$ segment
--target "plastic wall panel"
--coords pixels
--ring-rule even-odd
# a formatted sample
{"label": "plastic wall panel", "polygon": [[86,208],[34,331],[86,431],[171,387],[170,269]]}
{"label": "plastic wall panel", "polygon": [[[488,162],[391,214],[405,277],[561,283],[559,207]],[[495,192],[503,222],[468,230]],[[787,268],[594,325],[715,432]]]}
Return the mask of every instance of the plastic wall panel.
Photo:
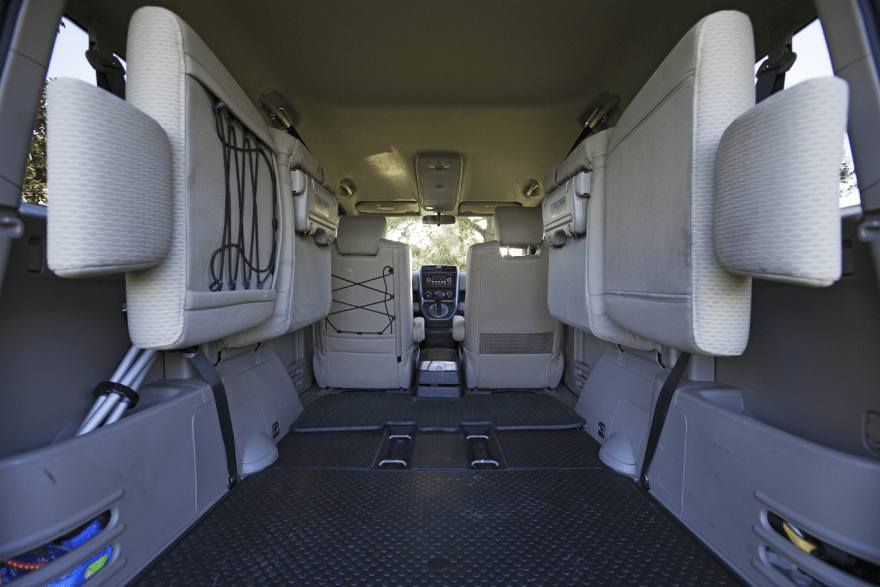
{"label": "plastic wall panel", "polygon": [[876,563],[880,562],[880,510],[877,506],[877,489],[880,485],[880,463],[872,459],[857,457],[816,444],[774,428],[726,406],[737,407],[728,387],[721,386],[719,395],[708,387],[686,389],[677,393],[652,468],[652,493],[674,513],[681,512],[681,519],[723,558],[745,576],[759,584],[766,584],[770,580],[786,584],[782,576],[764,562],[762,552],[769,546],[829,585],[855,585],[861,582],[805,554],[773,532],[766,523],[766,512],[771,511],[794,523],[803,530],[851,554]]}
{"label": "plastic wall panel", "polygon": [[[274,344],[268,343],[221,351],[223,360],[217,365],[226,389],[236,437],[236,448],[240,462],[250,437],[256,433],[264,433],[269,439],[280,440],[287,432],[291,424],[302,411],[302,406],[296,389],[282,360],[277,356]],[[273,426],[278,423],[278,435],[274,437]]]}
{"label": "plastic wall panel", "polygon": [[[114,556],[108,564],[88,582],[90,586],[123,584],[183,531],[202,512],[225,492],[225,466],[216,475],[209,471],[223,461],[223,445],[213,401],[205,406],[206,398],[212,398],[210,389],[204,382],[191,381],[165,382],[154,386],[177,389],[177,395],[108,426],[83,436],[0,460],[0,559],[15,555],[56,538],[110,508],[113,514],[110,525],[94,539],[70,554],[16,581],[20,587],[46,584],[75,568],[83,557],[91,556],[109,543],[114,546]],[[204,406],[211,414],[204,423],[196,424],[193,416]],[[196,478],[202,482],[197,498]],[[199,446],[198,461],[193,444]]]}
{"label": "plastic wall panel", "polygon": [[566,364],[565,383],[576,395],[580,395],[593,368],[597,364],[603,353],[606,342],[582,330],[567,326],[565,330],[566,334]]}
{"label": "plastic wall panel", "polygon": [[0,412],[3,416],[3,424],[0,428],[0,457],[50,445],[55,437],[72,421],[81,421],[94,401],[92,390],[97,382],[108,379],[131,344],[122,307],[125,297],[125,283],[122,275],[78,280],[61,279],[48,270],[46,263],[46,208],[23,203],[20,215],[25,225],[25,234],[14,242],[4,285],[0,293],[0,378],[3,388],[0,398]]}
{"label": "plastic wall panel", "polygon": [[880,457],[869,451],[863,440],[863,422],[867,411],[880,412],[880,395],[877,383],[880,379],[880,296],[868,246],[858,240],[854,230],[862,218],[859,214],[843,218],[844,274],[840,281],[827,288],[808,288],[756,279],[753,283],[752,310],[749,345],[741,357],[716,358],[716,380],[742,390],[745,409],[762,422],[814,442],[856,455]]}
{"label": "plastic wall panel", "polygon": [[[585,419],[587,432],[602,444],[613,431],[610,426],[616,410],[621,401],[629,402],[647,414],[651,411],[655,386],[655,379],[661,371],[660,365],[649,361],[640,353],[621,352],[617,346],[606,344],[601,358],[592,370],[574,410]],[[639,444],[642,434],[630,439],[635,453],[638,454]],[[605,437],[599,435],[600,424],[604,425]]]}

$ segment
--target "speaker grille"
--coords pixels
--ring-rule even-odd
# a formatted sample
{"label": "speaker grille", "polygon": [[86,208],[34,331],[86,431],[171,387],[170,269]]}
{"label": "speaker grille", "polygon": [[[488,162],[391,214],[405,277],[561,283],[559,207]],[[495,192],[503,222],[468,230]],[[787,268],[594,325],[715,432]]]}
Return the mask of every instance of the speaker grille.
{"label": "speaker grille", "polygon": [[542,332],[538,333],[480,333],[480,354],[495,355],[522,354],[547,354],[552,353],[554,332]]}

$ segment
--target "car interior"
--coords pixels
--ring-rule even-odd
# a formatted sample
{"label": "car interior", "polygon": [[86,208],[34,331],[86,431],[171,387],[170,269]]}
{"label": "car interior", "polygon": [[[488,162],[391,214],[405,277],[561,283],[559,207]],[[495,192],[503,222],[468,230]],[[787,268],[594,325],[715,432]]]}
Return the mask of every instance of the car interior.
{"label": "car interior", "polygon": [[880,585],[880,6],[875,0],[502,1],[425,3],[316,0],[195,3],[190,0],[0,0],[0,374],[0,583],[18,586],[333,585],[738,585],[825,587]]}

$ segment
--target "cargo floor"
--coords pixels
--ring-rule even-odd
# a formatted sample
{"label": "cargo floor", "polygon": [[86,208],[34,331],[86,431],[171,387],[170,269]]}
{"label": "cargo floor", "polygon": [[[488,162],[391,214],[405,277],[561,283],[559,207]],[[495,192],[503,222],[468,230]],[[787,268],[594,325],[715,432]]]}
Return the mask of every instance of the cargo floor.
{"label": "cargo floor", "polygon": [[545,393],[517,391],[467,394],[462,398],[440,400],[434,399],[414,398],[407,393],[390,393],[378,391],[348,391],[320,396],[314,400],[293,424],[291,430],[297,432],[358,430],[375,430],[391,423],[412,423],[424,431],[456,431],[462,423],[492,423],[497,430],[546,429],[576,428],[584,425],[583,419],[557,399]]}
{"label": "cargo floor", "polygon": [[[416,434],[410,470],[371,470],[382,432],[346,432],[291,434],[279,444],[281,454],[277,465],[247,478],[209,514],[139,578],[138,586],[198,585],[615,585],[739,585],[732,576],[629,479],[606,468],[594,457],[599,445],[582,430],[507,431],[490,434],[509,467],[503,470],[470,470],[461,468],[449,447],[458,446],[461,433]],[[424,469],[417,468],[420,442]]]}

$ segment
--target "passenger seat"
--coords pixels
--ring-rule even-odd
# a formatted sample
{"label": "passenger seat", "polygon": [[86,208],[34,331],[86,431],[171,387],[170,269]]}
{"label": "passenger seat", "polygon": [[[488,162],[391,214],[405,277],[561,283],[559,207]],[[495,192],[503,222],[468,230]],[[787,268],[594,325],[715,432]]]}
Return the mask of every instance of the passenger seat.
{"label": "passenger seat", "polygon": [[[563,326],[550,315],[547,301],[548,283],[548,255],[544,244],[541,208],[496,207],[494,215],[497,240],[469,247],[467,259],[468,294],[465,301],[464,332],[455,332],[456,338],[462,342],[465,383],[468,388],[497,389],[534,389],[557,386],[563,374],[564,360],[562,352]],[[526,249],[529,254],[514,256],[502,254],[502,247]]]}
{"label": "passenger seat", "polygon": [[[332,301],[329,315],[316,325],[314,372],[319,387],[374,389],[409,388],[412,384],[418,342],[423,339],[424,327],[414,326],[412,303],[412,276],[410,250],[407,244],[385,240],[386,220],[380,216],[341,216],[338,223],[336,244],[331,247]],[[414,338],[413,332],[422,334]]]}

